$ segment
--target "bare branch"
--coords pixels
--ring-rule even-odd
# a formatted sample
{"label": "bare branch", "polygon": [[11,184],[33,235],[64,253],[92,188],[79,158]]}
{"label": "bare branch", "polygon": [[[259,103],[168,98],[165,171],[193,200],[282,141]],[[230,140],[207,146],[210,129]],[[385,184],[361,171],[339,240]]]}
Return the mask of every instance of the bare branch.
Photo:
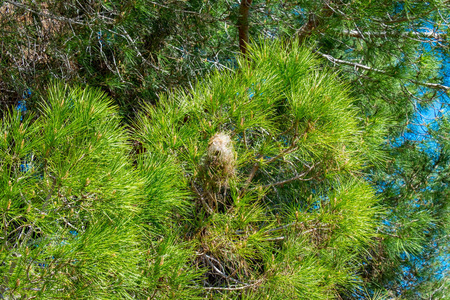
{"label": "bare branch", "polygon": [[266,233],[277,231],[288,228],[289,227],[299,224],[302,224],[302,222],[298,223],[299,222],[293,222],[276,228],[271,229],[266,231]]}
{"label": "bare branch", "polygon": [[[258,188],[268,188],[285,184],[296,180],[303,181],[309,181],[315,178],[311,178],[303,179],[301,178],[309,172],[310,171],[307,171],[291,178],[281,181],[271,184],[266,185]],[[254,189],[256,189],[255,187]]]}
{"label": "bare branch", "polygon": [[[221,263],[218,260],[211,257],[205,254],[201,255],[204,257],[207,262],[212,268],[215,272],[224,278],[228,280],[230,280],[236,283],[243,284],[245,283],[233,278],[230,276],[225,274],[225,270]],[[213,261],[214,261],[219,264],[219,265],[222,270],[222,271],[217,268],[212,262]]]}
{"label": "bare branch", "polygon": [[192,180],[191,185],[192,187],[195,192],[199,198],[202,204],[205,209],[209,214],[213,214],[214,212],[209,206],[206,202],[202,194],[200,193],[195,185],[195,184]]}
{"label": "bare branch", "polygon": [[[351,66],[358,68],[383,74],[390,76],[391,76],[389,73],[383,70],[378,69],[357,63],[355,63],[348,61],[337,59],[329,55],[316,51],[316,53],[327,59],[331,62],[335,64],[341,64]],[[446,91],[450,90],[450,87],[441,84],[433,83],[421,82],[416,80],[410,79],[408,79],[409,82],[419,85],[434,89],[441,89]]]}
{"label": "bare branch", "polygon": [[[409,16],[402,18],[387,20],[383,20],[375,18],[373,18],[373,21],[378,22],[382,24],[396,24],[400,23],[409,22],[422,18],[429,16],[429,15],[432,11],[436,10],[436,7],[435,6],[431,6],[431,8],[421,13],[414,16]],[[446,1],[443,3],[447,3],[450,2],[450,1]]]}
{"label": "bare branch", "polygon": [[395,36],[399,36],[407,38],[409,37],[420,38],[428,38],[433,39],[436,41],[446,41],[446,35],[442,33],[443,34],[430,30],[420,31],[414,32],[410,31],[410,32],[385,31],[375,32],[365,32],[364,34],[358,30],[344,30],[339,33],[347,36],[364,39],[366,36],[371,37],[382,37]]}
{"label": "bare branch", "polygon": [[303,181],[309,181],[314,179],[313,177],[305,179],[301,178],[307,175],[316,165],[311,165],[313,166],[308,167],[308,170],[302,173],[288,179],[284,180],[278,182],[252,188],[251,190],[258,189],[263,189],[281,185],[289,183],[296,180]]}
{"label": "bare branch", "polygon": [[386,71],[374,68],[364,65],[358,63],[354,63],[349,61],[346,61],[338,59],[335,58],[330,55],[324,54],[318,51],[316,51],[316,53],[327,59],[335,64],[342,64],[359,68],[370,71],[373,71],[378,73],[387,74],[387,72]]}
{"label": "bare branch", "polygon": [[[153,4],[155,6],[159,6],[167,9],[171,9],[171,10],[188,14],[198,15],[197,16],[203,17],[206,15],[204,14],[193,11],[191,11],[180,9],[173,9],[173,8],[163,4],[152,1],[149,1],[149,3]],[[208,15],[206,16],[210,17],[212,16]]]}
{"label": "bare branch", "polygon": [[259,169],[259,164],[257,161],[253,166],[252,170],[251,170],[245,183],[244,186],[240,192],[240,195],[243,195],[247,189],[250,184],[256,173]]}
{"label": "bare branch", "polygon": [[231,285],[227,287],[204,287],[204,289],[209,290],[226,290],[228,291],[241,290],[249,288],[254,287],[262,283],[262,280],[258,280],[258,281],[252,284],[248,284],[240,286],[235,285]]}
{"label": "bare branch", "polygon": [[434,89],[441,89],[446,91],[450,90],[450,87],[448,86],[443,85],[434,83],[428,83],[418,82],[420,81],[410,79],[409,81],[412,83],[420,85]]}
{"label": "bare branch", "polygon": [[[277,160],[284,156],[293,152],[297,150],[299,148],[296,146],[294,146],[294,142],[289,148],[284,149],[281,153],[276,156],[271,158],[266,161],[263,162],[266,164],[267,164]],[[295,136],[294,139],[295,141]]]}
{"label": "bare branch", "polygon": [[281,237],[277,237],[265,239],[265,241],[280,241],[285,239],[285,237],[283,236],[279,236]]}

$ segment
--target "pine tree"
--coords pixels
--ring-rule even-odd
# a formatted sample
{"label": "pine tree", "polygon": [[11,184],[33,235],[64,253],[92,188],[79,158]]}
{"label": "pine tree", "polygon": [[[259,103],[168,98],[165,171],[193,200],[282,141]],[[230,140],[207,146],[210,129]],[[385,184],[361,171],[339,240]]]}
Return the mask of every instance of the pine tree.
{"label": "pine tree", "polygon": [[[436,107],[441,102],[437,118],[448,112],[448,82],[441,81],[445,73],[444,62],[448,60],[448,1],[340,1],[336,0],[292,1],[222,1],[176,0],[163,3],[156,1],[8,1],[0,5],[0,38],[3,50],[0,56],[0,104],[2,108],[18,102],[37,108],[50,78],[57,77],[67,81],[101,87],[119,106],[119,113],[131,119],[138,110],[140,101],[157,102],[158,94],[181,85],[185,86],[211,69],[237,68],[234,54],[245,47],[244,42],[295,36],[323,59],[322,63],[339,73],[340,79],[349,82],[348,93],[357,100],[353,104],[362,109],[368,126],[381,117],[390,120],[385,124],[390,142],[384,146],[390,157],[385,164],[375,164],[369,177],[388,211],[379,231],[381,236],[365,271],[368,293],[375,293],[377,289],[399,296],[426,297],[436,291],[445,294],[441,280],[434,276],[442,258],[448,255],[447,205],[448,201],[446,175],[449,158],[445,151],[433,155],[435,142],[438,149],[448,149],[445,121],[436,121],[423,140],[414,140],[416,135],[422,137],[422,133],[414,131],[414,115]],[[154,227],[161,219],[152,213],[152,230],[170,227],[165,224]],[[152,237],[149,242],[152,247],[160,240]],[[409,217],[412,211],[416,221],[411,225]],[[399,148],[402,136],[409,140]],[[403,182],[413,182],[413,188],[405,186]],[[1,116],[7,109],[0,109]],[[145,159],[160,159],[154,156]]]}
{"label": "pine tree", "polygon": [[190,206],[184,220],[179,220],[180,233],[184,239],[193,243],[195,254],[191,267],[203,271],[202,280],[197,285],[204,297],[257,299],[261,298],[278,299],[323,299],[336,297],[341,293],[349,293],[362,282],[361,273],[365,262],[370,256],[367,249],[376,242],[383,209],[379,206],[375,191],[364,178],[364,171],[368,166],[382,162],[383,154],[379,149],[385,131],[382,119],[372,119],[369,127],[348,94],[347,87],[326,69],[304,48],[294,45],[290,48],[282,48],[281,43],[274,42],[263,45],[252,46],[249,52],[250,60],[239,58],[239,72],[218,72],[202,80],[190,90],[179,90],[163,97],[157,106],[147,105],[136,124],[135,135],[146,155],[161,155],[167,158],[184,180],[184,188],[190,192]]}
{"label": "pine tree", "polygon": [[[191,282],[195,275],[192,270],[180,271],[180,262],[185,263],[188,258],[185,254],[189,247],[188,243],[173,244],[177,236],[165,234],[163,241],[159,237],[170,230],[165,226],[169,217],[183,207],[182,192],[172,191],[178,178],[170,167],[165,166],[163,161],[154,157],[142,158],[134,166],[130,151],[129,135],[121,125],[117,110],[103,92],[93,89],[71,88],[58,84],[49,88],[47,98],[38,117],[28,113],[23,116],[19,109],[5,114],[1,123],[0,160],[0,200],[1,230],[0,272],[2,280],[0,284],[0,295],[9,299],[62,299],[140,299],[154,294],[157,287],[166,285],[177,286]],[[180,295],[190,294],[183,289]],[[170,283],[161,282],[165,277]]]}
{"label": "pine tree", "polygon": [[7,114],[2,122],[2,196],[2,245],[0,269],[4,280],[0,287],[3,297],[14,298],[140,299],[151,298],[225,298],[322,299],[350,293],[361,284],[364,263],[371,256],[367,249],[376,244],[383,209],[379,204],[374,190],[366,180],[364,170],[383,161],[380,145],[383,141],[384,120],[372,120],[368,127],[344,85],[306,49],[298,46],[287,48],[276,42],[251,47],[251,60],[239,59],[240,71],[218,72],[202,80],[190,90],[180,90],[164,97],[158,106],[146,106],[134,127],[133,136],[140,144],[138,153],[132,153],[127,130],[120,126],[117,111],[100,91],[91,89],[70,88],[60,85],[51,87],[38,117],[16,111]]}

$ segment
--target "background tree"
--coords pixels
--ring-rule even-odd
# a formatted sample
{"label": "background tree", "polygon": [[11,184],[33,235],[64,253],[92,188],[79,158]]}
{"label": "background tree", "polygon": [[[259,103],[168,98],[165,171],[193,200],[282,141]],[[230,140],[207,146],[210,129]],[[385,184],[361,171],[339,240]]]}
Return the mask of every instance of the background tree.
{"label": "background tree", "polygon": [[368,103],[382,105],[389,112],[400,118],[412,111],[418,87],[432,88],[421,96],[421,104],[430,103],[449,88],[439,82],[439,61],[448,51],[448,1],[386,1],[374,3],[365,1],[332,1],[328,0],[275,2],[267,1],[241,1],[236,3],[225,1],[170,1],[164,4],[147,0],[123,2],[108,1],[66,2],[36,1],[8,1],[2,5],[2,32],[3,50],[2,62],[4,67],[3,82],[4,100],[20,97],[24,89],[31,86],[38,91],[40,82],[45,82],[51,76],[102,86],[129,112],[138,100],[155,100],[157,93],[192,79],[206,70],[209,66],[224,67],[239,49],[238,43],[242,51],[249,38],[297,36],[340,69],[354,82],[355,93],[366,98]]}
{"label": "background tree", "polygon": [[218,27],[222,18],[226,18],[228,6],[223,2],[217,2],[212,10],[213,3],[201,1],[174,1],[163,4],[147,0],[135,1],[4,1],[0,11],[0,36],[2,41],[1,72],[2,105],[10,105],[17,102],[28,87],[32,90],[33,96],[29,101],[30,106],[39,99],[39,94],[51,78],[59,78],[67,82],[80,83],[100,87],[112,97],[120,107],[123,116],[131,117],[141,101],[156,101],[157,94],[193,79],[219,63],[218,57],[235,57],[223,44],[230,46],[229,35],[223,36]]}

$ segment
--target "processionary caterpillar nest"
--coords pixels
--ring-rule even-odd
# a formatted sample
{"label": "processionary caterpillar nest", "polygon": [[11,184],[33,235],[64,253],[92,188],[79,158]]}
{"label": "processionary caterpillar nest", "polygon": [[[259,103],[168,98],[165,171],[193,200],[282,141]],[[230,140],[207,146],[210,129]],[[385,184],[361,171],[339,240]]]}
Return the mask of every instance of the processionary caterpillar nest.
{"label": "processionary caterpillar nest", "polygon": [[205,185],[204,188],[211,189],[210,192],[218,192],[223,187],[228,188],[229,179],[235,175],[236,161],[236,156],[231,138],[228,134],[220,132],[216,134],[209,140],[207,152],[202,165],[201,178]]}

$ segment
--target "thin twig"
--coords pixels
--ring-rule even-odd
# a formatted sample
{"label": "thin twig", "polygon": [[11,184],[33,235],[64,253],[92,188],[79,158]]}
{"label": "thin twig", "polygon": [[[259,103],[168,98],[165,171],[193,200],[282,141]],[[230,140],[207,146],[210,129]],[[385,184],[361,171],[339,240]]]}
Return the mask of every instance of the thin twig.
{"label": "thin twig", "polygon": [[202,194],[200,193],[195,185],[195,184],[192,180],[191,185],[193,189],[196,193],[200,199],[201,202],[206,211],[210,214],[213,214],[214,212],[208,205],[205,200]]}
{"label": "thin twig", "polygon": [[269,238],[264,240],[265,241],[280,241],[285,239],[285,238],[284,236],[280,236],[280,237]]}
{"label": "thin twig", "polygon": [[228,291],[241,290],[253,287],[258,285],[263,281],[261,280],[258,281],[252,284],[247,284],[242,286],[238,286],[234,285],[235,286],[221,287],[203,287],[203,289],[210,290],[226,290]]}
{"label": "thin twig", "polygon": [[211,266],[214,271],[225,279],[233,281],[233,282],[243,284],[243,283],[238,280],[233,278],[230,276],[225,274],[225,271],[223,266],[218,261],[214,259],[214,260],[218,262],[220,267],[221,267],[222,271],[217,268],[211,261],[211,257],[207,256],[209,255],[204,254],[203,256],[206,260],[209,265]]}
{"label": "thin twig", "polygon": [[437,41],[444,41],[446,37],[442,34],[438,33],[429,30],[422,32],[405,32],[399,33],[401,32],[394,31],[388,32],[390,31],[370,32],[366,32],[366,35],[358,30],[344,30],[340,32],[347,36],[365,39],[365,36],[374,37],[383,37],[392,36],[399,35],[397,36],[408,38],[408,37],[425,38],[431,38]]}
{"label": "thin twig", "polygon": [[263,162],[266,164],[267,164],[279,159],[284,156],[293,152],[297,150],[298,148],[297,146],[291,145],[291,146],[285,149],[279,154],[276,156],[271,158],[266,161]]}
{"label": "thin twig", "polygon": [[246,191],[249,185],[256,174],[256,173],[259,169],[259,164],[257,161],[253,166],[253,167],[250,173],[249,174],[247,179],[245,183],[243,188],[241,189],[240,193],[241,197]]}
{"label": "thin twig", "polygon": [[[391,76],[389,73],[383,70],[374,68],[361,64],[337,59],[329,55],[316,51],[316,53],[336,64],[341,64],[355,67],[370,71],[372,71],[390,76]],[[435,89],[442,89],[446,91],[450,90],[450,87],[444,85],[433,83],[420,82],[420,81],[409,79],[410,82],[416,84],[427,87]]]}
{"label": "thin twig", "polygon": [[303,222],[293,222],[276,228],[271,229],[266,231],[266,233],[277,231],[288,228],[289,227],[296,225],[303,224]]}
{"label": "thin twig", "polygon": [[386,71],[374,68],[364,65],[357,63],[355,63],[338,59],[333,57],[330,55],[325,54],[318,51],[316,51],[316,53],[327,59],[335,64],[342,64],[360,68],[365,70],[378,72],[379,73],[385,74],[387,73]]}
{"label": "thin twig", "polygon": [[309,181],[314,179],[314,177],[309,178],[305,179],[301,178],[303,177],[309,173],[316,165],[312,165],[314,166],[308,167],[308,170],[302,173],[288,179],[284,180],[274,183],[269,184],[262,186],[258,186],[251,189],[251,190],[260,189],[270,188],[276,186],[282,185],[296,180],[305,181]]}

